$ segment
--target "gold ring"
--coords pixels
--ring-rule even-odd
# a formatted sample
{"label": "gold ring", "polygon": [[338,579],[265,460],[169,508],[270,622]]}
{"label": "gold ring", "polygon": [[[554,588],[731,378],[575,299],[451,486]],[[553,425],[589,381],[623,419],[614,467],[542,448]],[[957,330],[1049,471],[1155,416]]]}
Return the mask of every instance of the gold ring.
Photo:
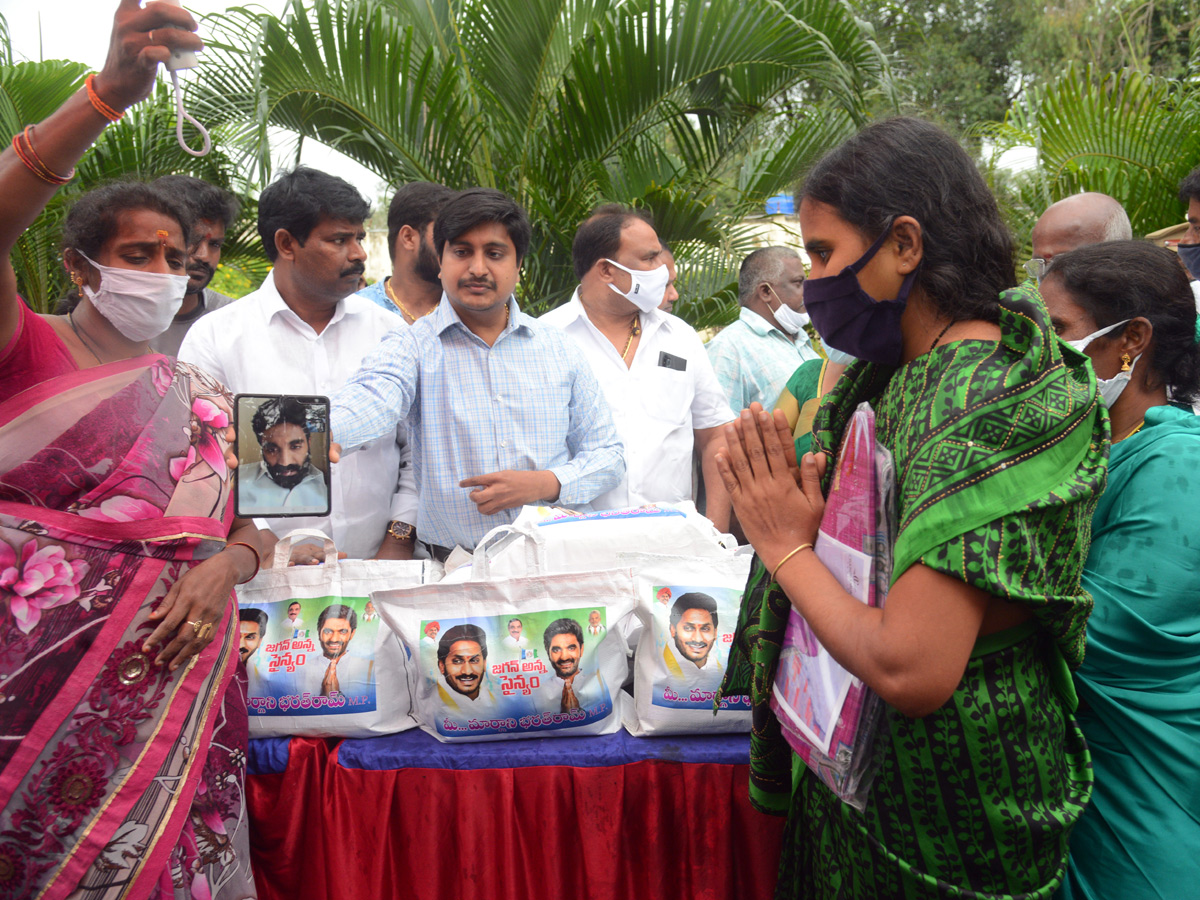
{"label": "gold ring", "polygon": [[205,640],[212,634],[215,626],[211,623],[207,623],[197,619],[195,622],[188,622],[194,629],[196,639]]}
{"label": "gold ring", "polygon": [[151,29],[148,34],[150,44],[152,45],[155,43],[154,36],[154,31],[155,30]]}

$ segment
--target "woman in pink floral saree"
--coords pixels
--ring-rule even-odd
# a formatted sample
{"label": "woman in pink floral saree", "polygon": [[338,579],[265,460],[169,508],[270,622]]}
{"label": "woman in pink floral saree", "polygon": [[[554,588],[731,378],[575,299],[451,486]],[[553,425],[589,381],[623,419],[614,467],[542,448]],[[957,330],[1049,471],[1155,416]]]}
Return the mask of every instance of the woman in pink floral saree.
{"label": "woman in pink floral saree", "polygon": [[245,687],[236,681],[236,610],[227,601],[211,642],[174,672],[144,651],[145,642],[158,623],[148,616],[185,572],[223,547],[228,532],[230,473],[223,457],[230,400],[222,387],[190,367],[151,355],[55,377],[0,404],[0,594],[5,602],[0,627],[0,789],[0,897],[65,897],[82,887],[84,897],[151,896],[158,887],[196,897],[214,896],[224,880],[244,882],[232,896],[253,895],[244,845],[236,872],[233,835],[246,839],[242,788],[246,734]]}
{"label": "woman in pink floral saree", "polygon": [[183,9],[122,0],[116,14],[108,62],[97,77],[46,120],[18,135],[0,163],[0,898],[253,898],[243,793],[247,720],[243,677],[237,674],[237,613],[231,587],[254,573],[260,544],[253,524],[233,520],[230,501],[231,398],[223,387],[197,369],[148,352],[148,332],[181,297],[190,215],[143,184],[117,185],[84,195],[66,219],[64,257],[84,298],[68,317],[35,316],[17,297],[8,252],[77,160],[117,111],[144,97],[169,47],[195,49],[194,23]]}

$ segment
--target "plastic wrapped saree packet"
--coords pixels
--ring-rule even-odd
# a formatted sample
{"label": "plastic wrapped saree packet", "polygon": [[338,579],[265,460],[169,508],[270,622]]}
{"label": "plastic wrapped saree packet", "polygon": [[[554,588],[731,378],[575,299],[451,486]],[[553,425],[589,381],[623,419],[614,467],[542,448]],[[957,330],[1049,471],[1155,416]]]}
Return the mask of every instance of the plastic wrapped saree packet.
{"label": "plastic wrapped saree packet", "polygon": [[[865,684],[842,667],[819,642],[802,616],[793,609],[788,623],[774,681],[771,705],[790,745],[812,772],[844,801],[862,810],[878,764],[878,736],[887,713],[886,704]],[[862,403],[851,418],[841,444],[815,551],[846,591],[869,606],[883,606],[890,581],[894,527],[894,469],[890,452],[875,440],[874,414],[869,404]]]}

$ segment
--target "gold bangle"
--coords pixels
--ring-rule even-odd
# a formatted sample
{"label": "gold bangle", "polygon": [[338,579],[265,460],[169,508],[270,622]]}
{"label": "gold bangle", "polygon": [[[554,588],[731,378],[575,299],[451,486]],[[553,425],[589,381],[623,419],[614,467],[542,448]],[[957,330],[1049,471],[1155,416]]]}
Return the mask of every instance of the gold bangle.
{"label": "gold bangle", "polygon": [[776,581],[776,577],[779,570],[793,557],[800,552],[806,549],[811,549],[814,545],[811,543],[803,543],[795,548],[783,557],[783,558],[775,567],[771,574],[771,581]]}
{"label": "gold bangle", "polygon": [[249,578],[237,584],[244,584],[253,579],[261,569],[261,556],[258,550],[250,544],[246,542],[239,541],[226,544],[226,549],[238,546],[246,547],[252,552],[256,560],[256,567],[254,572]]}

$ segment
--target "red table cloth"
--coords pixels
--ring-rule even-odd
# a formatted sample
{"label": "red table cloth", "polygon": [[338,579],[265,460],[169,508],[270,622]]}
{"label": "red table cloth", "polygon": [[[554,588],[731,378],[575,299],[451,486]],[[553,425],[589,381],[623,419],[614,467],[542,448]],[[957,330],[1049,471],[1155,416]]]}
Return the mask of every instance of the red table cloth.
{"label": "red table cloth", "polygon": [[653,898],[657,900],[764,900],[773,894],[783,820],[757,813],[748,802],[747,738],[634,738],[626,734],[447,746],[416,730],[382,738],[352,741],[301,739],[253,742],[247,792],[252,828],[252,859],[261,900],[331,900],[392,897],[425,900],[563,895],[573,898]]}

